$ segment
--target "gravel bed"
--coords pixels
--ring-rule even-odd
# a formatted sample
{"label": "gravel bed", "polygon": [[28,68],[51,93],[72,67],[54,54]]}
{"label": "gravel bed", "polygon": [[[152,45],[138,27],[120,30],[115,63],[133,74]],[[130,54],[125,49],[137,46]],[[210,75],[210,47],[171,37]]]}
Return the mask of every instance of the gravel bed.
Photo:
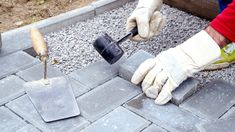
{"label": "gravel bed", "polygon": [[[126,34],[125,25],[126,27],[126,20],[134,9],[138,2],[130,2],[117,9],[110,11],[95,17],[95,18],[80,22],[77,23],[64,28],[59,31],[50,33],[45,36],[47,42],[49,47],[50,60],[56,59],[60,63],[52,65],[60,69],[63,73],[67,74],[75,70],[80,69],[84,67],[89,64],[101,59],[101,58],[92,46],[93,41],[101,34],[104,32],[108,33],[112,37],[116,40]],[[142,49],[152,54],[156,55],[162,51],[180,44],[208,25],[208,21],[192,15],[171,7],[167,5],[163,5],[161,12],[167,16],[167,24],[158,36],[154,37],[148,41],[139,43],[135,42],[127,41],[121,45],[125,52],[125,56],[130,56],[138,50]],[[224,79],[228,81],[233,81],[235,76],[235,66],[230,66],[232,67],[221,70],[208,72],[201,72],[194,75],[201,81],[201,85],[203,85],[211,79]]]}

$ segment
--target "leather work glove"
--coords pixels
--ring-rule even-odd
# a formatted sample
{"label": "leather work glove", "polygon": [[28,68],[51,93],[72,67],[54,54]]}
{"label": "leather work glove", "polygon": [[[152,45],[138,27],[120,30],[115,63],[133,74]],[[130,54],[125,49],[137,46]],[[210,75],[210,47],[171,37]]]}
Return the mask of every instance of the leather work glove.
{"label": "leather work glove", "polygon": [[139,0],[138,4],[136,8],[133,12],[131,16],[127,19],[127,30],[129,31],[133,29],[133,28],[137,26],[138,28],[138,32],[139,34],[134,37],[130,38],[131,40],[136,41],[144,41],[154,36],[159,34],[160,30],[161,30],[165,23],[165,18],[159,11],[162,4],[162,0]]}
{"label": "leather work glove", "polygon": [[174,90],[188,77],[192,76],[192,74],[201,70],[210,64],[216,61],[216,59],[220,57],[220,48],[218,45],[210,36],[206,31],[203,30],[198,33],[180,45],[174,48],[171,48],[158,54],[156,58],[152,58],[145,61],[141,64],[135,72],[131,79],[132,83],[137,84],[142,81],[141,87],[146,96],[150,97],[155,99],[156,104],[162,105],[166,103],[171,100],[172,96],[171,92]]}

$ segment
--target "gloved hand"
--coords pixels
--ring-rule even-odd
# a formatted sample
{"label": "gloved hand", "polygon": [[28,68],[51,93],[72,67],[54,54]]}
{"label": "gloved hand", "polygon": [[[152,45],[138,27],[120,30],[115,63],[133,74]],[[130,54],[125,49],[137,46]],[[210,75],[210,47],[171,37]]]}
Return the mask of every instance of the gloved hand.
{"label": "gloved hand", "polygon": [[139,34],[134,37],[130,38],[131,40],[136,41],[143,41],[148,39],[158,34],[164,25],[165,23],[165,18],[159,11],[162,4],[162,0],[139,0],[138,4],[135,10],[133,11],[132,15],[128,18],[127,23],[127,30],[129,31],[133,29],[133,28],[137,26],[138,28],[138,32]]}
{"label": "gloved hand", "polygon": [[156,98],[155,103],[161,105],[167,103],[172,97],[171,92],[181,84],[187,77],[192,76],[192,74],[201,70],[208,65],[214,62],[220,55],[220,48],[214,40],[210,36],[206,31],[202,30],[202,31],[198,33],[186,41],[182,44],[176,47],[162,52],[158,54],[156,58],[149,59],[142,63],[139,67],[135,72],[131,80],[135,84],[139,84],[142,80],[142,89],[146,96],[152,98]]}

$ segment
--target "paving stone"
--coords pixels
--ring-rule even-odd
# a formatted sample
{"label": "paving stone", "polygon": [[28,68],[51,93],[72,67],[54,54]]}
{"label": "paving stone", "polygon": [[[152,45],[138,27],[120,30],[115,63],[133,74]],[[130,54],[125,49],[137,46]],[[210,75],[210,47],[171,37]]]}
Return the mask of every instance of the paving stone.
{"label": "paving stone", "polygon": [[[29,68],[22,71],[17,72],[16,75],[17,75],[26,81],[34,81],[39,80],[43,78],[44,70],[44,68],[43,63],[38,63],[40,64],[37,64]],[[47,74],[48,78],[56,77],[61,76],[63,76],[63,74],[57,69],[49,65],[48,64],[48,69]]]}
{"label": "paving stone", "polygon": [[91,5],[95,7],[95,14],[98,15],[104,13],[106,11],[108,11],[119,7],[123,5],[128,2],[133,1],[135,0],[99,0],[97,1],[92,3]]}
{"label": "paving stone", "polygon": [[5,105],[8,107],[13,111],[22,117],[33,125],[39,129],[44,132],[71,132],[78,131],[82,129],[90,123],[82,117],[80,116],[75,117],[64,120],[57,121],[49,123],[45,123],[40,116],[29,99],[26,95],[24,95],[11,102]]}
{"label": "paving stone", "polygon": [[172,96],[173,96],[171,100],[174,104],[178,105],[180,104],[194,93],[197,91],[198,87],[197,87],[199,83],[199,81],[193,78],[189,78],[183,82],[177,89],[176,87],[176,90],[172,92]]}
{"label": "paving stone", "polygon": [[235,107],[233,107],[229,109],[230,110],[226,112],[221,118],[222,119],[235,118]]}
{"label": "paving stone", "polygon": [[161,106],[154,104],[154,100],[150,99],[143,95],[141,95],[125,104],[125,107],[140,115],[146,119],[156,124],[161,127],[165,128],[166,130],[176,132],[174,131],[185,132],[191,131],[189,132],[196,131],[195,123],[196,124],[201,122],[205,121],[196,116],[180,108],[173,104],[169,103],[165,105]]}
{"label": "paving stone", "polygon": [[151,124],[151,125],[147,127],[147,128],[142,131],[143,132],[168,132],[166,130],[154,124]]}
{"label": "paving stone", "polygon": [[[72,73],[68,75],[72,78],[73,78],[81,83],[86,86],[90,87],[90,89],[91,89],[117,76],[119,67],[119,63],[117,63],[113,65],[111,65],[104,61],[101,61],[94,63],[80,70],[72,72]],[[119,62],[122,63],[122,60]]]}
{"label": "paving stone", "polygon": [[8,77],[7,77],[1,80],[0,81],[0,105],[4,105],[3,104],[8,102],[9,101],[14,99],[24,94],[25,92],[23,88],[23,85],[25,82],[19,78],[13,75]]}
{"label": "paving stone", "polygon": [[83,94],[89,91],[91,89],[89,87],[84,85],[77,81],[71,78],[68,79],[71,81],[71,85],[73,89],[74,95],[76,97],[78,97]]}
{"label": "paving stone", "polygon": [[81,96],[77,99],[79,107],[81,111],[81,114],[89,120],[94,121],[101,117],[125,102],[140,93],[140,89],[136,86],[125,80],[118,77],[117,77],[109,81],[102,85],[89,92],[88,93]]}
{"label": "paving stone", "polygon": [[230,118],[232,119],[224,119],[211,122],[207,123],[202,123],[204,124],[197,125],[198,130],[201,132],[234,132],[235,128],[235,118]]}
{"label": "paving stone", "polygon": [[217,119],[226,112],[229,108],[235,104],[235,87],[228,83],[224,81],[220,80],[212,80],[208,85],[203,88],[197,93],[195,94],[190,98],[179,106],[203,118],[209,119],[210,120]]}
{"label": "paving stone", "polygon": [[103,117],[92,124],[88,127],[85,129],[81,131],[84,132],[96,132],[94,131],[101,132],[136,132],[141,130],[150,124],[150,122],[137,115],[122,107],[118,107],[113,111]]}
{"label": "paving stone", "polygon": [[17,116],[11,112],[11,111],[4,107],[0,107],[0,131],[3,132],[13,132],[17,130],[26,125],[26,122],[25,122]]}
{"label": "paving stone", "polygon": [[7,56],[1,57],[0,60],[0,65],[1,63],[0,67],[1,71],[0,72],[0,78],[2,78],[6,76],[14,73],[18,71],[29,67],[39,62],[37,61],[39,60],[35,59],[26,53],[22,51],[20,51],[15,53],[14,53]]}
{"label": "paving stone", "polygon": [[124,62],[124,63],[120,65],[119,73],[119,77],[120,76],[125,79],[129,81],[131,80],[131,78],[135,71],[141,63],[147,59],[151,58],[155,57],[154,56],[148,53],[143,50],[140,50],[134,54],[125,61],[127,62]]}
{"label": "paving stone", "polygon": [[17,132],[41,132],[39,130],[30,124],[27,124],[27,125],[23,127],[16,131]]}

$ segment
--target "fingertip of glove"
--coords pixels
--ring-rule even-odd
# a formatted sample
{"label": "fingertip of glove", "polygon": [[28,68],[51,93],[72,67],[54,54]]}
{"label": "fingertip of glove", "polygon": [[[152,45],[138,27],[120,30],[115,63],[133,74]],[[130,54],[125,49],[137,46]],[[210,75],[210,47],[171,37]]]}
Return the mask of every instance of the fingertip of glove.
{"label": "fingertip of glove", "polygon": [[163,105],[167,103],[171,100],[172,96],[172,94],[167,92],[163,92],[162,94],[162,91],[156,99],[155,102],[157,105]]}
{"label": "fingertip of glove", "polygon": [[139,85],[140,80],[139,82],[139,78],[140,74],[136,73],[132,76],[131,81],[132,83],[137,85],[138,83]]}
{"label": "fingertip of glove", "polygon": [[157,89],[152,86],[153,87],[151,87],[145,91],[145,93],[147,97],[155,99],[158,95],[158,89]]}

